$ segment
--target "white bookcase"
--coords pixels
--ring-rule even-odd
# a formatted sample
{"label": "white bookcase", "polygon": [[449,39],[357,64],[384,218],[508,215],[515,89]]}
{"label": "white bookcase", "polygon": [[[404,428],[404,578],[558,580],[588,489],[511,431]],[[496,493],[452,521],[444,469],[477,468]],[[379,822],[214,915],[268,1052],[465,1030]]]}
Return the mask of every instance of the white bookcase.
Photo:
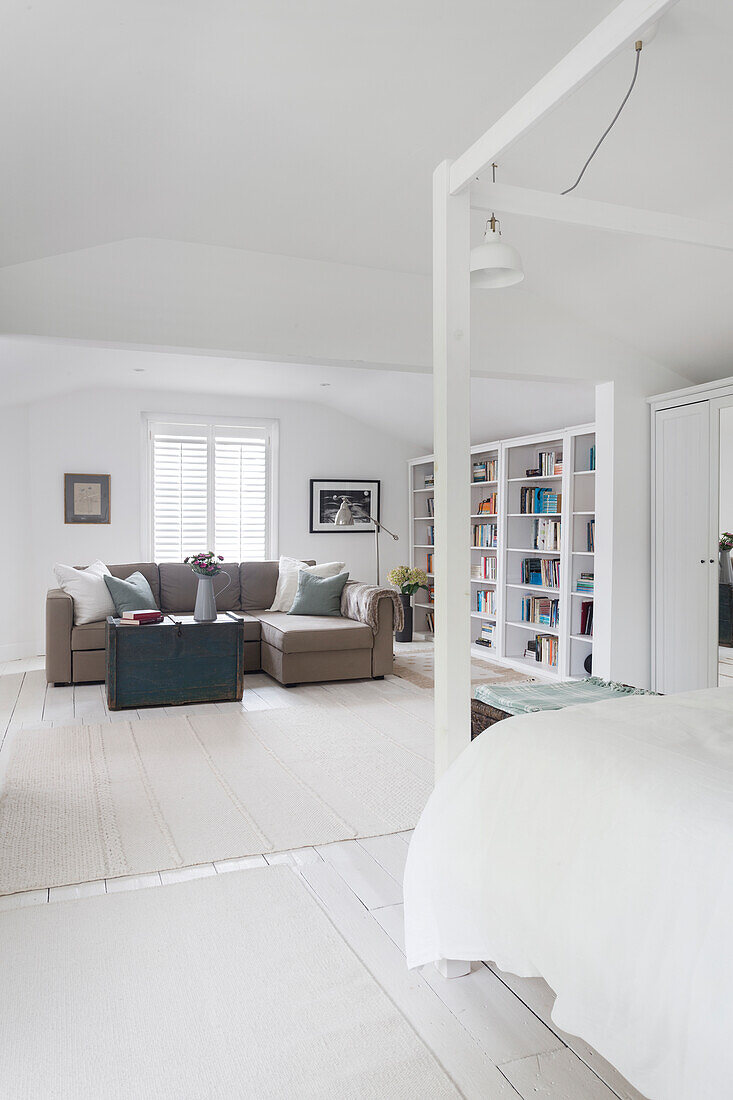
{"label": "white bookcase", "polygon": [[[594,552],[588,548],[588,525],[595,520],[595,472],[590,463],[595,454],[595,426],[583,425],[552,432],[472,446],[469,476],[471,487],[471,513],[467,520],[467,535],[471,549],[471,611],[468,625],[474,653],[549,679],[584,676],[584,661],[592,653],[593,637],[581,632],[584,604],[592,604],[594,592],[579,592],[577,586],[582,573],[593,573]],[[433,456],[423,456],[408,463],[410,515],[410,564],[427,570],[432,585],[433,581],[429,557],[432,553]],[[557,601],[558,622],[553,626],[527,621],[522,612],[523,600],[534,595]],[[522,511],[522,489],[540,488],[561,496],[558,511],[537,513]],[[414,599],[414,636],[418,641],[432,638],[430,617],[435,605],[422,591]],[[522,563],[529,559],[550,561],[557,580],[543,586],[522,581]],[[538,549],[534,544],[537,519],[559,522],[560,549]],[[539,661],[527,650],[543,634],[554,651],[555,664]],[[554,452],[563,467],[531,476],[525,470],[537,469],[539,452]],[[482,463],[488,466],[486,480],[476,480],[477,472],[483,475]],[[481,644],[482,634],[491,635],[490,645]]]}

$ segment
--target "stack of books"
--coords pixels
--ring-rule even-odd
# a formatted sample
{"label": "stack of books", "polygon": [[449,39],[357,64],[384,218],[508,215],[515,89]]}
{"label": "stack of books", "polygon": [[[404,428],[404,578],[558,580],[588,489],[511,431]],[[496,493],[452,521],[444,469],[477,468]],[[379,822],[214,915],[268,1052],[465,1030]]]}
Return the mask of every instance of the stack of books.
{"label": "stack of books", "polygon": [[495,627],[494,623],[486,621],[482,623],[479,636],[475,639],[476,644],[491,648],[493,647],[493,639]]}
{"label": "stack of books", "polygon": [[484,514],[497,515],[497,493],[495,492],[477,504],[476,514]]}
{"label": "stack of books", "polygon": [[118,625],[128,625],[132,626],[147,625],[159,623],[163,621],[164,617],[160,611],[147,609],[136,610],[123,612],[118,621]]}
{"label": "stack of books", "polygon": [[424,488],[434,488],[434,474],[425,474],[424,477]]}
{"label": "stack of books", "polygon": [[594,591],[594,573],[590,572],[581,572],[576,583],[576,591],[580,593],[587,593],[592,594]]}
{"label": "stack of books", "polygon": [[530,657],[540,663],[553,667],[557,667],[559,646],[557,637],[553,635],[538,634],[527,643],[525,650],[525,657]]}
{"label": "stack of books", "polygon": [[535,549],[560,551],[561,531],[561,521],[548,518],[536,519],[533,524],[533,538],[532,547]]}
{"label": "stack of books", "polygon": [[556,628],[559,624],[559,599],[527,595],[522,598],[521,611],[522,621]]}
{"label": "stack of books", "polygon": [[531,477],[546,477],[561,476],[563,467],[563,456],[561,452],[551,451],[538,453],[538,464],[536,468],[526,470],[526,476]]}
{"label": "stack of books", "polygon": [[489,480],[488,473],[488,465],[486,461],[473,462],[472,469],[472,483],[482,483]]}
{"label": "stack of books", "polygon": [[551,513],[559,513],[561,509],[562,495],[555,492],[551,489],[546,487],[529,487],[523,486],[520,490],[520,513],[524,514]]}
{"label": "stack of books", "polygon": [[592,636],[593,632],[593,609],[594,605],[593,601],[581,601],[580,634],[588,636]]}
{"label": "stack of books", "polygon": [[548,588],[558,588],[560,579],[560,559],[551,558],[547,559],[541,558],[527,558],[522,560],[520,571],[520,580],[522,584],[537,585]]}
{"label": "stack of books", "polygon": [[594,535],[595,519],[589,521],[587,525],[587,550],[593,553],[595,548],[594,543]]}

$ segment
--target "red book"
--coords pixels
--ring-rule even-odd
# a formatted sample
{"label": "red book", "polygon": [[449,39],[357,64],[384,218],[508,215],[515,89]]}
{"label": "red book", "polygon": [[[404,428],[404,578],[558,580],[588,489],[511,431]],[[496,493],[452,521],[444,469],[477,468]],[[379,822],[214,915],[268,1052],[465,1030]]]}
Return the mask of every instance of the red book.
{"label": "red book", "polygon": [[141,610],[127,611],[123,612],[121,618],[126,621],[140,623],[140,624],[155,623],[161,621],[163,617],[159,610],[142,609]]}

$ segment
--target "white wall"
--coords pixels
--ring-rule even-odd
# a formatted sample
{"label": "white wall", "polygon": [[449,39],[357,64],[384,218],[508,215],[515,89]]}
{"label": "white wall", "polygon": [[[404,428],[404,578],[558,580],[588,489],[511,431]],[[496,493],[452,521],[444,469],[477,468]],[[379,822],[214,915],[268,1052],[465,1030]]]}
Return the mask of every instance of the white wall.
{"label": "white wall", "polygon": [[[27,418],[30,459],[23,458],[22,439],[17,437],[16,468],[23,471],[23,496],[30,495],[34,506],[26,518],[33,553],[29,568],[27,594],[6,621],[7,642],[16,642],[32,622],[35,652],[42,652],[44,593],[53,584],[52,567],[55,561],[83,565],[97,557],[114,564],[149,559],[149,549],[142,545],[142,412],[212,415],[274,417],[280,421],[279,548],[282,553],[322,560],[344,560],[355,579],[374,579],[374,539],[366,534],[309,534],[309,477],[349,477],[381,479],[381,513],[385,523],[401,537],[398,543],[383,536],[381,544],[383,579],[387,569],[409,559],[407,536],[407,491],[406,460],[415,454],[409,445],[367,427],[358,421],[315,404],[294,402],[122,390],[89,390],[30,404],[21,414]],[[65,526],[63,516],[63,472],[109,473],[111,477],[111,525]],[[5,410],[10,418],[19,417],[18,410]]]}
{"label": "white wall", "polygon": [[21,408],[0,408],[0,534],[2,589],[0,597],[0,663],[30,655],[36,651],[34,636],[35,621],[27,599],[30,564],[28,558],[30,547],[30,518],[32,506],[28,472],[28,409]]}

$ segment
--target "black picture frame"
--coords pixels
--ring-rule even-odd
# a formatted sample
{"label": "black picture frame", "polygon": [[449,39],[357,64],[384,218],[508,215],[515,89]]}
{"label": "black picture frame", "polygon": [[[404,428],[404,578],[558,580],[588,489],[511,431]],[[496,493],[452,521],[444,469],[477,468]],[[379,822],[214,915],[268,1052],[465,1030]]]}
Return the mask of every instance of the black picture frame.
{"label": "black picture frame", "polygon": [[69,524],[109,524],[111,520],[110,491],[111,475],[64,473],[64,523]]}
{"label": "black picture frame", "polygon": [[[368,509],[367,514],[380,521],[380,511],[381,481],[376,479],[330,478],[310,478],[309,533],[375,533],[375,524],[364,519],[364,512]],[[345,497],[350,505],[354,521],[352,525],[336,525],[334,520],[341,501]]]}

